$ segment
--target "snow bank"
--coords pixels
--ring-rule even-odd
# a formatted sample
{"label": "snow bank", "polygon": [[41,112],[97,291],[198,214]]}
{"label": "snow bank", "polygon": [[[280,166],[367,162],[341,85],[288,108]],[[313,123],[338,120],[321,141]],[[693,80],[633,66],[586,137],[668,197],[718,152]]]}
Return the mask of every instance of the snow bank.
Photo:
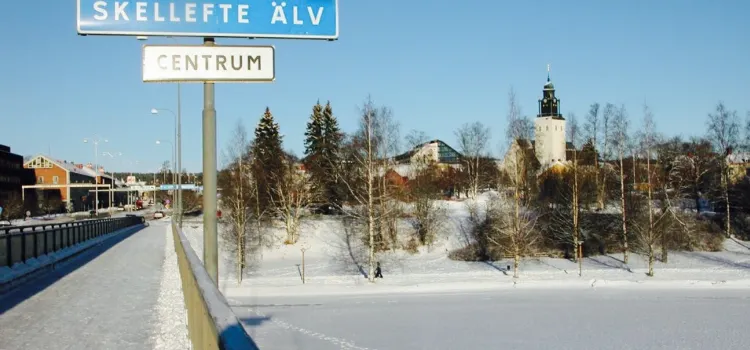
{"label": "snow bank", "polygon": [[187,326],[187,316],[177,258],[172,231],[171,225],[166,226],[165,258],[162,267],[162,277],[157,305],[158,321],[158,325],[154,329],[154,333],[152,338],[155,345],[153,349],[190,349],[191,347],[188,337]]}

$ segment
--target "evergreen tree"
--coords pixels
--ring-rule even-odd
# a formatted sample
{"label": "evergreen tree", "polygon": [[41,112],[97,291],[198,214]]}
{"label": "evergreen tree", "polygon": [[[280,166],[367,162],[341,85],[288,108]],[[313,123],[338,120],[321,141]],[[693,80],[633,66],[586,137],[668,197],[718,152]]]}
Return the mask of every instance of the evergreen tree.
{"label": "evergreen tree", "polygon": [[322,113],[324,141],[322,154],[325,161],[325,171],[327,174],[326,178],[325,194],[330,204],[334,205],[336,208],[340,208],[345,193],[343,185],[339,181],[340,151],[343,135],[339,127],[337,119],[333,113],[330,101],[328,101]]}
{"label": "evergreen tree", "polygon": [[305,158],[304,163],[306,168],[311,174],[313,181],[316,186],[321,187],[322,185],[321,180],[325,178],[320,176],[322,175],[321,162],[324,139],[323,128],[323,109],[319,102],[313,107],[313,111],[307,124],[307,129],[305,133]]}
{"label": "evergreen tree", "polygon": [[332,206],[334,210],[340,207],[343,195],[342,186],[338,181],[339,151],[343,137],[329,101],[323,109],[319,102],[314,107],[307,126],[305,145],[305,165],[314,183],[322,197],[323,202]]}
{"label": "evergreen tree", "polygon": [[252,171],[258,185],[259,204],[263,207],[271,207],[275,199],[273,190],[282,177],[284,169],[283,162],[284,154],[282,146],[282,137],[279,132],[279,126],[274,120],[269,108],[267,107],[265,112],[255,130],[255,141],[253,145],[253,154]]}

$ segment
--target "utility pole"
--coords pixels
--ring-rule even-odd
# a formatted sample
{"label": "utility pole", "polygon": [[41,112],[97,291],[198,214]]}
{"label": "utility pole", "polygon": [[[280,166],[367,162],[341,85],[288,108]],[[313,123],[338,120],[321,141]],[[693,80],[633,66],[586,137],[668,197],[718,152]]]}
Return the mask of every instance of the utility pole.
{"label": "utility pole", "polygon": [[[218,288],[218,257],[217,212],[217,186],[216,133],[215,87],[213,82],[204,82],[204,107],[202,115],[203,119],[203,208],[204,215],[203,226],[204,235],[203,240],[203,245],[204,265],[210,277]],[[215,39],[207,36],[204,40],[204,46],[211,47],[215,46]]]}
{"label": "utility pole", "polygon": [[177,104],[178,102],[177,111],[177,163],[178,177],[177,184],[178,188],[177,192],[178,212],[178,224],[180,228],[182,228],[183,216],[183,203],[182,180],[181,148],[181,83],[177,82]]}

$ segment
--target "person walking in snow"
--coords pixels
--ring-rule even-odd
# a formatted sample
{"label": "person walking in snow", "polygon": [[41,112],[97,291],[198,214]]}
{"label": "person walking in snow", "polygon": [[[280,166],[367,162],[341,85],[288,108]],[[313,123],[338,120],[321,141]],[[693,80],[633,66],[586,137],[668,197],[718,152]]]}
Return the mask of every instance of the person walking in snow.
{"label": "person walking in snow", "polygon": [[375,278],[383,278],[382,272],[380,264],[380,262],[377,262],[377,265],[375,271]]}

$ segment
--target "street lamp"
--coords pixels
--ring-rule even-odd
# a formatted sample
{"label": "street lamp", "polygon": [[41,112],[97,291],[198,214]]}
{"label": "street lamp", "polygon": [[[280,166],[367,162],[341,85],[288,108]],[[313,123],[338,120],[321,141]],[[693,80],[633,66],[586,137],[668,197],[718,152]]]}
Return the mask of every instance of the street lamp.
{"label": "street lamp", "polygon": [[177,201],[178,223],[179,227],[182,227],[182,208],[183,210],[182,201],[182,178],[181,149],[181,85],[178,81],[177,86],[177,113],[175,113],[169,109],[152,108],[151,113],[155,115],[162,111],[170,112],[174,116],[175,122],[175,135],[176,149],[175,153],[177,181]]}
{"label": "street lamp", "polygon": [[[110,216],[111,216],[114,191],[115,180],[114,173],[114,166],[113,169],[110,173],[111,178],[111,182],[109,190],[109,208]],[[108,156],[111,158],[115,158],[115,155],[109,152],[103,152],[102,155],[104,156]],[[121,158],[122,154],[122,153],[117,151],[116,156]]]}
{"label": "street lamp", "polygon": [[167,143],[170,145],[171,149],[171,158],[172,164],[171,162],[172,168],[172,180],[174,184],[175,178],[175,170],[174,153],[175,155],[174,145],[171,141],[167,140],[156,140],[155,144],[159,145],[163,143]]}
{"label": "street lamp", "polygon": [[[176,149],[175,154],[178,177],[177,178],[177,186],[178,224],[181,229],[182,227],[182,212],[183,208],[182,201],[182,176],[181,147],[181,83],[177,81],[177,113],[165,109],[163,110],[168,111],[175,115],[175,135]],[[137,36],[136,39],[140,41],[147,41],[149,36]],[[151,109],[151,114],[158,114],[159,109]],[[167,38],[177,42],[176,38],[169,36]]]}
{"label": "street lamp", "polygon": [[[173,143],[167,140],[161,141],[163,140],[158,140],[157,139],[156,144],[160,144],[160,143],[165,142],[169,143],[172,146],[173,166],[172,172],[173,170],[172,177],[172,184],[174,184],[175,183],[176,173],[174,165],[175,164],[174,159],[175,154],[174,149],[175,148]],[[173,192],[173,201],[175,198],[175,192]]]}
{"label": "street lamp", "polygon": [[[95,176],[95,210],[98,215],[98,208],[99,210],[98,203],[99,203],[98,196],[99,175],[98,154],[98,146],[100,142],[108,143],[108,139],[103,139],[98,136],[96,136],[90,140],[94,144],[95,164],[95,170],[94,168]],[[83,139],[83,143],[90,143],[89,139]]]}

